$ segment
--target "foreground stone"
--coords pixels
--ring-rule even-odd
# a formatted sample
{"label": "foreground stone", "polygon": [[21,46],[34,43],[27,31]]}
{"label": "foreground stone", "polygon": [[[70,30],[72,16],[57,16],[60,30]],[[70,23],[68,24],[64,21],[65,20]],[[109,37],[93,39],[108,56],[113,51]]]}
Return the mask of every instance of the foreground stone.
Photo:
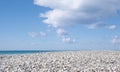
{"label": "foreground stone", "polygon": [[30,54],[26,54],[10,55],[0,55],[0,72],[120,72],[120,52],[118,51],[69,51],[67,52],[54,52],[44,53]]}

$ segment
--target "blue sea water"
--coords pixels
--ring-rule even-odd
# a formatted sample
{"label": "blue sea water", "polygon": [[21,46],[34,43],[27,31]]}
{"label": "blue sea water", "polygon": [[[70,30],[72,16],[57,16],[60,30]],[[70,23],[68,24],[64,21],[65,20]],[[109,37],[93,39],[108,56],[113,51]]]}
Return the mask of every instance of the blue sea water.
{"label": "blue sea water", "polygon": [[24,54],[33,53],[37,53],[50,52],[59,52],[56,50],[15,50],[13,51],[0,51],[0,54]]}

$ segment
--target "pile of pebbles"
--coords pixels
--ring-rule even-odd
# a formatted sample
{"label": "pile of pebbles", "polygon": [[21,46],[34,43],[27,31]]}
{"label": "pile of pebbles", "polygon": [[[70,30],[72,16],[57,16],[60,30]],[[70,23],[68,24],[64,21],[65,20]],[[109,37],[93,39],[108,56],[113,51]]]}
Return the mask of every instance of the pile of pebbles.
{"label": "pile of pebbles", "polygon": [[69,51],[67,52],[52,52],[44,53],[28,54],[24,54],[8,55],[0,55],[0,72],[120,72],[120,52],[118,51]]}

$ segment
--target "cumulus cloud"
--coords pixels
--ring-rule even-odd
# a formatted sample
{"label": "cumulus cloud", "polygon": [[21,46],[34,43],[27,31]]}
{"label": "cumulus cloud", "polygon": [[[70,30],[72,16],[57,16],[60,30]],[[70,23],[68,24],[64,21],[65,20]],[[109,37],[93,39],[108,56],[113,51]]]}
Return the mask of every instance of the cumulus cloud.
{"label": "cumulus cloud", "polygon": [[40,17],[44,18],[43,22],[49,26],[47,27],[54,27],[56,29],[56,33],[59,35],[63,42],[67,42],[72,41],[70,42],[74,41],[73,42],[75,41],[66,35],[68,35],[68,32],[65,31],[64,28],[66,26],[78,25],[80,24],[90,29],[101,28],[106,28],[112,30],[117,28],[117,26],[113,24],[108,24],[104,23],[105,19],[112,17],[117,15],[118,10],[120,10],[120,0],[34,0],[34,4],[40,6],[50,8],[49,10],[44,13],[42,13],[41,12]]}
{"label": "cumulus cloud", "polygon": [[115,44],[120,44],[120,37],[116,36],[114,36],[113,40],[112,38],[112,43]]}
{"label": "cumulus cloud", "polygon": [[[102,21],[107,18],[117,15],[117,11],[120,10],[120,0],[34,0],[34,4],[41,6],[47,7],[51,8],[51,10],[45,13],[40,14],[41,17],[46,18],[43,22],[56,28],[59,27],[65,26],[68,25],[82,24],[85,25],[91,25],[98,22]],[[102,24],[97,25],[99,26],[93,26],[95,27],[99,27],[100,25],[100,28]],[[112,29],[116,27],[111,26],[113,27],[108,27],[108,28]],[[109,24],[107,25],[109,26]]]}

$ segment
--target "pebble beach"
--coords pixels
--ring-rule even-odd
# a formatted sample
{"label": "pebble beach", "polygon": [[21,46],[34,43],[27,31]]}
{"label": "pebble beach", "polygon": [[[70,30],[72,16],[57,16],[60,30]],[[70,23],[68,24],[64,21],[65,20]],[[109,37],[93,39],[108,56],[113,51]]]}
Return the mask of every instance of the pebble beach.
{"label": "pebble beach", "polygon": [[16,54],[4,55],[0,55],[0,72],[120,72],[120,51],[67,51],[63,52],[50,52],[42,53],[26,54]]}

